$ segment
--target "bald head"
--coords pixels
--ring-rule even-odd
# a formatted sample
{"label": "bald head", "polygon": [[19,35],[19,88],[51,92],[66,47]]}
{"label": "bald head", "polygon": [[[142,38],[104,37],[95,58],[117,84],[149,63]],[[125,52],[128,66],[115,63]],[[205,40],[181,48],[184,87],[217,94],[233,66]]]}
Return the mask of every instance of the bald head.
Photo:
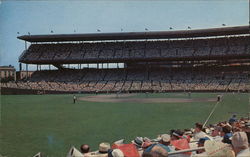
{"label": "bald head", "polygon": [[82,144],[80,148],[81,152],[82,153],[88,153],[90,149],[89,146],[90,145],[84,144],[83,145]]}

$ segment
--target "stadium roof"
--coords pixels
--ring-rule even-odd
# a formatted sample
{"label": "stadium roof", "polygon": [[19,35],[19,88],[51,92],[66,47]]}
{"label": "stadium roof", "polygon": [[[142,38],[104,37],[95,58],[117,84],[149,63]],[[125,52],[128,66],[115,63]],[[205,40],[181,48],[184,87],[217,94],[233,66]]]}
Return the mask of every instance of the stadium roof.
{"label": "stadium roof", "polygon": [[130,40],[151,39],[160,39],[181,38],[206,37],[215,36],[235,35],[246,34],[250,34],[250,27],[249,25],[247,26],[223,27],[219,28],[200,29],[192,30],[167,31],[158,31],[136,32],[130,32],[108,33],[99,33],[77,34],[60,34],[38,35],[30,35],[18,36],[17,38],[25,41],[32,42],[50,42],[71,41],[90,41],[111,40]]}

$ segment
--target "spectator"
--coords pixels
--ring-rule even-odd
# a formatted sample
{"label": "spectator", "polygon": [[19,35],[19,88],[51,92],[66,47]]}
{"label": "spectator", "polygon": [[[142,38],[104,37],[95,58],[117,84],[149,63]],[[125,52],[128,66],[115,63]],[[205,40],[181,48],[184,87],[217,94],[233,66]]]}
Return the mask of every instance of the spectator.
{"label": "spectator", "polygon": [[195,123],[194,139],[194,140],[198,140],[197,141],[201,138],[203,138],[207,136],[207,134],[202,131],[203,127],[204,126],[200,123]]}
{"label": "spectator", "polygon": [[232,127],[228,125],[226,125],[222,127],[222,130],[221,135],[223,138],[222,142],[224,143],[231,144],[231,140],[230,139],[232,136]]}
{"label": "spectator", "polygon": [[[206,140],[210,140],[209,139],[208,137],[203,137],[205,138],[200,138],[198,142],[198,147],[204,147],[204,144]],[[199,150],[198,149],[197,154],[201,154],[205,156],[206,156],[205,149],[201,150]]]}
{"label": "spectator", "polygon": [[234,151],[236,155],[236,157],[249,157],[250,155],[248,140],[247,136],[245,132],[237,132],[233,134],[232,139],[232,143]]}
{"label": "spectator", "polygon": [[168,155],[168,151],[161,146],[159,145],[154,145],[151,149],[150,151],[144,151],[142,155],[142,157],[167,157]]}
{"label": "spectator", "polygon": [[85,144],[83,144],[83,146],[82,144],[80,148],[81,152],[81,153],[86,154],[84,153],[89,153],[90,149],[89,145]]}
{"label": "spectator", "polygon": [[232,127],[233,125],[233,124],[237,122],[236,114],[235,114],[229,119],[229,123]]}
{"label": "spectator", "polygon": [[117,149],[111,150],[111,148],[108,152],[108,157],[124,157],[124,156],[123,152],[119,149]]}

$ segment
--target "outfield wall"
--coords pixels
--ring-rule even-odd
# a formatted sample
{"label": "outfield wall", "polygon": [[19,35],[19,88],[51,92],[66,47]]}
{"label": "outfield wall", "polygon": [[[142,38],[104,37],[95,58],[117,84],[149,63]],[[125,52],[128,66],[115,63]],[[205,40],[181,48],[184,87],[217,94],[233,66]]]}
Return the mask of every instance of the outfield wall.
{"label": "outfield wall", "polygon": [[10,88],[2,87],[1,90],[1,95],[27,95],[32,94],[32,95],[51,94],[80,94],[78,93],[87,94],[98,94],[103,93],[101,94],[108,93],[148,93],[162,93],[181,92],[219,92],[236,92],[245,93],[249,93],[249,91],[228,90],[227,91],[223,90],[184,90],[166,90],[162,91],[146,90],[141,91],[141,90],[123,91],[118,92],[114,91],[100,91],[96,92],[90,91],[61,91],[43,90],[24,89],[16,88]]}

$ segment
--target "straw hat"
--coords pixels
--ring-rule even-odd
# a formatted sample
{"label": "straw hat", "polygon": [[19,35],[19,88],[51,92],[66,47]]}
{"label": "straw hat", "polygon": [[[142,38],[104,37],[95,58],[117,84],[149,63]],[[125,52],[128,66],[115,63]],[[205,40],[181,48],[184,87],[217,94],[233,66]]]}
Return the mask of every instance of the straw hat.
{"label": "straw hat", "polygon": [[124,157],[124,156],[123,152],[119,149],[114,149],[112,152],[112,157]]}
{"label": "straw hat", "polygon": [[107,153],[110,148],[111,148],[109,143],[103,142],[104,143],[100,143],[99,148],[99,153]]}
{"label": "straw hat", "polygon": [[171,135],[166,134],[162,134],[161,136],[161,140],[164,142],[170,142],[171,137],[169,136]]}
{"label": "straw hat", "polygon": [[219,157],[234,157],[235,155],[233,151],[231,146],[228,144],[227,144],[220,142],[208,140],[206,140],[204,145],[205,149],[206,152],[208,156]]}
{"label": "straw hat", "polygon": [[131,142],[137,146],[137,147],[141,147],[143,143],[143,138],[141,137],[136,137],[135,139],[131,141]]}

